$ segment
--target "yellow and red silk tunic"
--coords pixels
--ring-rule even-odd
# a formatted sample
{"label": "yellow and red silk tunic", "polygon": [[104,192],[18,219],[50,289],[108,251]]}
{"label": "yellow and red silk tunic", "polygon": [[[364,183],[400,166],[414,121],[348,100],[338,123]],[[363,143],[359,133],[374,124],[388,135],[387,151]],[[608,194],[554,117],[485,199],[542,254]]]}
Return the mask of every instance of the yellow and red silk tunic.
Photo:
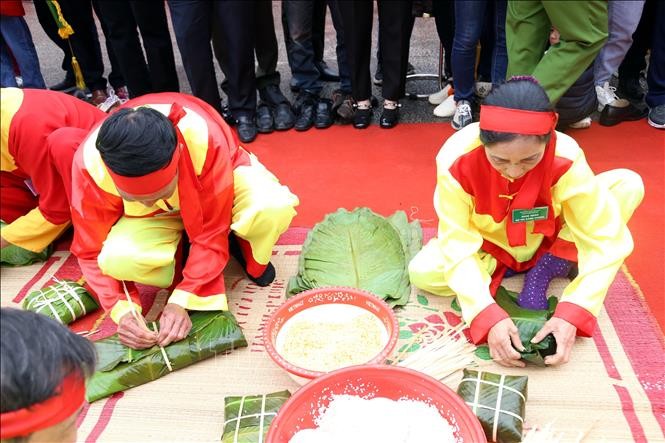
{"label": "yellow and red silk tunic", "polygon": [[0,95],[0,115],[1,137],[0,147],[1,165],[0,179],[2,188],[0,198],[2,209],[0,218],[8,224],[2,231],[2,236],[11,243],[34,252],[40,252],[58,237],[70,224],[69,198],[71,194],[71,166],[74,153],[80,142],[95,124],[104,119],[105,113],[91,105],[64,93],[35,89],[3,88]]}
{"label": "yellow and red silk tunic", "polygon": [[[95,145],[99,128],[95,128],[87,138],[74,159],[72,213],[75,230],[72,252],[76,255],[88,283],[97,294],[104,309],[110,311],[116,321],[130,309],[121,282],[102,273],[97,260],[104,242],[115,223],[122,217],[158,217],[170,214],[179,214],[191,244],[182,279],[171,295],[169,302],[178,304],[187,309],[202,310],[227,310],[223,272],[229,257],[228,239],[234,193],[233,182],[233,168],[249,164],[248,154],[240,148],[234,133],[216,112],[208,105],[195,97],[176,93],[148,94],[125,103],[123,107],[150,106],[168,117],[175,102],[186,112],[175,125],[182,135],[183,149],[179,159],[177,189],[170,198],[158,201],[153,207],[146,207],[141,203],[122,200]],[[138,293],[134,284],[128,282],[127,286],[134,303],[138,304]]]}
{"label": "yellow and red silk tunic", "polygon": [[[508,315],[493,301],[493,294],[507,268],[519,271],[530,269],[545,251],[578,263],[580,273],[564,290],[555,314],[576,326],[580,335],[590,337],[607,291],[618,269],[633,247],[632,238],[611,193],[601,186],[587,163],[583,152],[571,137],[558,132],[551,177],[551,203],[556,223],[555,233],[548,236],[534,232],[534,221],[526,222],[526,243],[511,247],[506,230],[508,202],[520,188],[526,176],[516,180],[507,179],[490,165],[480,141],[478,124],[473,124],[452,136],[444,145],[437,157],[437,183],[434,201],[439,220],[436,242],[443,265],[443,274],[448,286],[458,296],[465,320],[471,325],[472,339],[482,343],[491,327]],[[482,263],[479,251],[485,251],[495,258],[494,272]]]}

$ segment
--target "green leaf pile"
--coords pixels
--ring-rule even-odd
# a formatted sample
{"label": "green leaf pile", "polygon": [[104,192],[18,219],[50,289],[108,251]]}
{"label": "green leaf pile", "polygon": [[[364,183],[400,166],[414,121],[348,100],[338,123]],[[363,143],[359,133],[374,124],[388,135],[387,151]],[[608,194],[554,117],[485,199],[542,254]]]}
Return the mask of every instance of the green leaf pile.
{"label": "green leaf pile", "polygon": [[526,351],[520,352],[522,359],[539,366],[545,366],[544,357],[556,353],[556,341],[552,333],[545,337],[541,342],[535,344],[530,341],[544,325],[553,314],[557,304],[557,297],[549,297],[548,302],[549,306],[547,310],[533,310],[520,307],[517,303],[518,294],[508,290],[501,286],[496,293],[496,301],[499,306],[506,311],[515,324],[518,329],[521,341]]}
{"label": "green leaf pile", "polygon": [[362,289],[372,293],[383,299],[392,307],[401,306],[407,303],[410,293],[410,283],[408,273],[408,262],[422,247],[422,231],[418,221],[409,223],[405,213],[401,210],[387,218],[376,214],[367,208],[357,208],[350,212],[342,208],[327,216],[311,230],[304,244],[300,257],[298,274],[290,279],[287,292],[290,296],[312,288],[331,286],[344,286]]}
{"label": "green leaf pile", "polygon": [[[90,403],[113,394],[157,379],[170,373],[160,349],[157,345],[145,350],[135,350],[122,345],[117,334],[94,343],[98,357],[96,371],[86,384],[86,398]],[[186,339],[168,345],[164,348],[174,371],[232,349],[247,346],[246,340],[232,313],[225,311],[200,311],[191,313],[192,328]]]}

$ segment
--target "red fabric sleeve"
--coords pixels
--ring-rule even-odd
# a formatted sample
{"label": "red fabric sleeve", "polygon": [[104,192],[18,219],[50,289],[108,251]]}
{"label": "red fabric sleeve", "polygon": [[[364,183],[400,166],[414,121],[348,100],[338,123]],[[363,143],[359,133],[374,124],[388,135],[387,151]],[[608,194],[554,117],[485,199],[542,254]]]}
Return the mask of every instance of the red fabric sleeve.
{"label": "red fabric sleeve", "polygon": [[472,321],[470,327],[471,340],[476,344],[478,344],[486,342],[489,331],[495,324],[504,319],[510,317],[497,303],[492,303],[479,313]]}
{"label": "red fabric sleeve", "polygon": [[576,327],[578,336],[587,337],[591,337],[595,329],[597,322],[596,317],[584,308],[576,304],[569,302],[559,302],[553,316],[560,318],[570,323]]}
{"label": "red fabric sleeve", "polygon": [[[74,235],[71,250],[77,257],[84,276],[89,286],[97,296],[103,308],[107,311],[113,308],[117,301],[125,298],[121,282],[102,274],[97,262],[97,258],[112,227],[123,214],[123,204],[120,198],[106,193],[97,186],[84,168],[83,163],[83,148],[75,154],[72,172],[72,220],[74,227]],[[138,292],[132,286],[130,293],[138,304]]]}

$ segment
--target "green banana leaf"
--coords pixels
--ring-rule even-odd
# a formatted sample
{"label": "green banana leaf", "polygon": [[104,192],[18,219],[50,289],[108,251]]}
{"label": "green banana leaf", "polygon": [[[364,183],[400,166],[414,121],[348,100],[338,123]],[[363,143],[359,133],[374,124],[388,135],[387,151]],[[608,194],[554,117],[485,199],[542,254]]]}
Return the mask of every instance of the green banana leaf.
{"label": "green banana leaf", "polygon": [[[50,245],[40,253],[36,253],[15,245],[10,245],[0,249],[0,265],[11,266],[24,266],[39,262],[45,261],[50,257],[54,250],[53,245]],[[7,224],[0,220],[0,229]]]}
{"label": "green banana leaf", "polygon": [[68,324],[98,309],[98,305],[85,288],[76,282],[66,280],[58,281],[54,284],[40,290],[34,291],[27,295],[22,304],[23,309],[45,315],[58,321],[63,324]]}
{"label": "green banana leaf", "polygon": [[523,360],[539,366],[545,366],[544,359],[547,355],[552,355],[556,353],[556,341],[553,335],[549,334],[539,343],[531,343],[531,340],[551,317],[553,314],[557,304],[557,297],[551,297],[547,300],[549,306],[547,310],[533,310],[520,307],[517,303],[518,294],[500,287],[497,292],[495,299],[499,306],[506,311],[513,321],[518,329],[522,343],[525,349],[521,354]]}
{"label": "green banana leaf", "polygon": [[367,208],[358,208],[350,212],[342,208],[327,216],[311,230],[304,244],[300,257],[298,274],[290,279],[286,294],[293,295],[312,288],[327,286],[347,286],[366,290],[385,300],[391,307],[405,305],[410,295],[410,284],[408,274],[408,263],[422,245],[422,231],[418,222],[409,223],[404,212],[400,211],[387,218],[377,215]]}
{"label": "green banana leaf", "polygon": [[265,440],[270,425],[281,407],[291,395],[287,390],[268,394],[249,396],[234,396],[225,398],[224,416],[225,420],[221,443],[257,443]]}
{"label": "green banana leaf", "polygon": [[[170,372],[163,357],[161,350],[158,346],[143,350],[134,350],[122,345],[117,335],[95,342],[98,360],[95,372],[86,385],[86,398],[90,403],[110,395],[157,379],[166,375]],[[168,358],[174,371],[232,349],[247,346],[246,340],[232,313],[225,311],[201,311],[191,313],[192,328],[187,338],[169,345],[164,348]]]}
{"label": "green banana leaf", "polygon": [[[525,415],[525,406],[528,395],[528,376],[505,376],[488,372],[464,369],[462,380],[458,387],[457,392],[477,416],[489,441],[494,441],[498,443],[510,443],[522,441],[523,422]],[[498,414],[498,423],[496,429],[496,435],[494,435],[494,423],[497,408],[503,412]]]}

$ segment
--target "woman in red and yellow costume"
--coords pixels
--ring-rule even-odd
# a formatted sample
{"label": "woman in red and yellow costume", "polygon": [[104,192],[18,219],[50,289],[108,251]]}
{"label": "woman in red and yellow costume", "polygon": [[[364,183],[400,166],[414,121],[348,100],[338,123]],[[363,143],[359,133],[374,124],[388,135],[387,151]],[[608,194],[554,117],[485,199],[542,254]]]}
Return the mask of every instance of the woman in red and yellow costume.
{"label": "woman in red and yellow costume", "polygon": [[0,187],[0,219],[7,224],[0,232],[2,248],[12,245],[37,253],[42,252],[71,225],[69,198],[71,194],[71,164],[76,149],[91,129],[107,115],[91,105],[64,93],[37,89],[3,88],[0,92],[0,154],[1,158]]}
{"label": "woman in red and yellow costume", "polygon": [[[90,133],[75,156],[73,167],[72,216],[75,229],[72,251],[77,257],[86,280],[98,297],[103,307],[118,325],[119,339],[132,348],[143,348],[158,344],[162,346],[185,337],[192,326],[186,310],[228,310],[222,272],[228,261],[231,247],[237,246],[240,260],[249,278],[259,285],[269,285],[276,273],[270,261],[273,247],[279,235],[285,231],[294,215],[298,199],[251,155],[240,146],[232,130],[210,106],[195,97],[176,93],[147,94],[128,102]],[[135,282],[165,288],[174,287],[162,314],[159,334],[142,329],[132,313],[141,310]],[[182,239],[182,248],[189,251],[181,273],[176,270],[176,256]]]}
{"label": "woman in red and yellow costume", "polygon": [[576,335],[590,337],[608,289],[618,269],[634,246],[626,224],[643,198],[644,189],[640,176],[629,170],[614,170],[595,175],[587,163],[582,150],[571,137],[555,131],[558,115],[553,112],[546,94],[533,78],[517,77],[494,89],[481,107],[479,124],[470,125],[447,140],[437,157],[437,182],[434,201],[439,220],[438,233],[411,262],[409,268],[413,285],[437,295],[457,295],[465,321],[469,324],[472,340],[477,343],[488,342],[492,359],[505,366],[524,366],[516,349],[523,349],[516,327],[506,312],[495,303],[493,296],[506,273],[526,272],[524,287],[517,300],[520,306],[532,309],[547,309],[547,288],[552,278],[576,275],[564,290],[553,316],[531,341],[538,342],[552,332],[557,342],[557,353],[545,359],[546,364],[567,363]]}

